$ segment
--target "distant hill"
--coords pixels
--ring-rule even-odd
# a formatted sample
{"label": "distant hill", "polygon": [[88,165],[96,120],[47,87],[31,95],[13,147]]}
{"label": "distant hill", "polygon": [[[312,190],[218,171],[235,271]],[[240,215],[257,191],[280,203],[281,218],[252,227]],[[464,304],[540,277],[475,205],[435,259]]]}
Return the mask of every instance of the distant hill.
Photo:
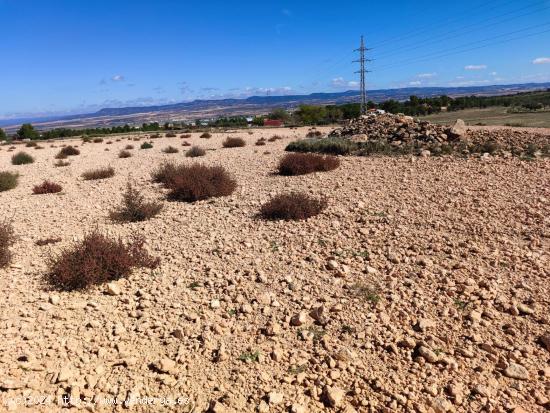
{"label": "distant hill", "polygon": [[[132,124],[154,121],[166,121],[172,119],[191,119],[229,115],[252,114],[266,112],[274,108],[280,107],[291,109],[303,104],[339,104],[359,101],[359,91],[350,91],[330,93],[315,93],[307,95],[263,96],[253,96],[243,99],[225,99],[197,100],[167,105],[109,108],[104,108],[94,113],[45,118],[33,118],[0,120],[0,126],[12,131],[22,123],[29,122],[42,129],[48,129],[56,127],[95,127],[119,125],[127,123]],[[401,100],[407,99],[412,95],[423,97],[431,97],[443,95],[447,95],[452,97],[474,95],[482,95],[486,96],[516,93],[550,88],[550,82],[519,84],[460,87],[415,87],[395,89],[384,89],[368,91],[368,99],[379,102],[390,99]]]}

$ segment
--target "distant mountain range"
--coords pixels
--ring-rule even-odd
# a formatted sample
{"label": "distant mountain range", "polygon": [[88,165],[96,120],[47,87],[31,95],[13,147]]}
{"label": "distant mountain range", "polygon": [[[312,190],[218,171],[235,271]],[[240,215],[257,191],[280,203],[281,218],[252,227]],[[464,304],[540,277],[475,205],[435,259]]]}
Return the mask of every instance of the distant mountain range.
{"label": "distant mountain range", "polygon": [[[359,91],[350,91],[330,93],[315,93],[307,95],[263,96],[253,96],[243,99],[197,100],[166,105],[111,108],[105,108],[93,113],[53,117],[10,119],[0,120],[0,126],[8,131],[16,129],[20,124],[29,122],[41,129],[49,129],[59,127],[77,128],[82,127],[101,127],[125,124],[140,124],[144,122],[192,119],[237,115],[249,115],[265,113],[275,108],[293,109],[302,104],[341,104],[359,101]],[[394,89],[384,89],[368,91],[368,99],[378,102],[390,99],[401,100],[407,99],[412,95],[423,97],[431,97],[445,95],[453,97],[473,95],[485,95],[483,96],[510,94],[550,88],[550,83],[543,83],[458,87],[417,87]]]}

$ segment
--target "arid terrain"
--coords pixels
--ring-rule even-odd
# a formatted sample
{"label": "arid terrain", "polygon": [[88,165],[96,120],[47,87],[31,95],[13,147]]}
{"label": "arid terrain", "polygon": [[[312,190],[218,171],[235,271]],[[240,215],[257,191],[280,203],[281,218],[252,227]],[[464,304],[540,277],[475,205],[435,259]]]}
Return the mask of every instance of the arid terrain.
{"label": "arid terrain", "polygon": [[[8,144],[0,146],[0,170],[20,173],[18,187],[0,193],[1,216],[11,220],[17,237],[12,264],[0,270],[0,286],[5,295],[0,305],[0,410],[48,412],[66,411],[289,412],[545,412],[550,408],[550,160],[491,156],[404,156],[342,157],[339,169],[300,176],[278,176],[274,171],[287,143],[305,136],[308,128],[213,133],[211,139],[166,137],[151,140],[154,148],[144,149],[130,137],[106,137],[102,143],[84,143],[79,139],[43,144],[40,150],[20,144],[10,153]],[[136,269],[129,278],[81,291],[54,291],[43,282],[49,259],[95,230],[127,238],[136,232],[145,236],[150,254],[161,259],[158,269]],[[165,160],[223,166],[237,179],[238,189],[230,196],[191,203],[166,201],[164,189],[152,182],[151,172]],[[260,206],[273,195],[297,189],[328,200],[327,210],[315,217],[301,221],[266,221],[257,216]],[[108,213],[119,204],[129,179],[149,198],[163,202],[161,214],[145,222],[122,224],[111,221]],[[81,154],[69,157],[70,166],[54,168],[55,156],[63,143],[77,146]],[[111,165],[116,171],[112,178],[85,182],[81,176],[85,170]],[[32,188],[48,178],[64,188],[57,194],[33,195]],[[204,158],[186,158],[183,140],[208,149]],[[13,166],[10,157],[21,149],[37,158],[33,164]],[[236,135],[246,140],[246,147],[222,148],[223,138]],[[256,147],[257,139],[278,134],[285,138]],[[119,159],[119,150],[132,143],[132,157]],[[61,237],[58,243],[37,247],[36,240]],[[169,144],[179,149],[180,153],[162,153]]]}

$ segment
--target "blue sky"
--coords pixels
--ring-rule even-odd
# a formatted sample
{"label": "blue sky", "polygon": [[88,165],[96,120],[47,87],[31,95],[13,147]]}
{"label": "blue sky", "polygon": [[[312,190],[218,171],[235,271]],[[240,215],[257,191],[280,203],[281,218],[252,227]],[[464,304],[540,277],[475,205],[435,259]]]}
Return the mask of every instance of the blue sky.
{"label": "blue sky", "polygon": [[466,0],[455,2],[419,0],[384,2],[360,1],[258,1],[90,0],[0,0],[0,117],[93,111],[102,107],[169,103],[197,98],[242,97],[260,94],[298,94],[327,91],[342,91],[357,87],[353,49],[358,46],[360,34],[364,34],[368,46],[372,46],[368,87],[373,88],[440,85],[462,86],[550,81],[550,0]]}

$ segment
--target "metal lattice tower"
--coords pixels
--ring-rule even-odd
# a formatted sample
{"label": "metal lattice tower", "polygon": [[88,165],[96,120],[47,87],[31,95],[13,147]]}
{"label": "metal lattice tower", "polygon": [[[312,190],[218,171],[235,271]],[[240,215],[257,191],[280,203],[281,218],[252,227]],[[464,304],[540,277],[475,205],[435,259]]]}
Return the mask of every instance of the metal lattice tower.
{"label": "metal lattice tower", "polygon": [[360,52],[360,58],[353,63],[360,63],[360,70],[355,72],[360,74],[360,87],[361,101],[360,112],[362,116],[367,113],[367,108],[366,81],[365,83],[366,73],[371,72],[366,69],[366,62],[370,62],[371,60],[365,58],[365,52],[372,49],[366,48],[364,42],[364,38],[365,37],[361,36],[361,43],[359,48],[354,50]]}

